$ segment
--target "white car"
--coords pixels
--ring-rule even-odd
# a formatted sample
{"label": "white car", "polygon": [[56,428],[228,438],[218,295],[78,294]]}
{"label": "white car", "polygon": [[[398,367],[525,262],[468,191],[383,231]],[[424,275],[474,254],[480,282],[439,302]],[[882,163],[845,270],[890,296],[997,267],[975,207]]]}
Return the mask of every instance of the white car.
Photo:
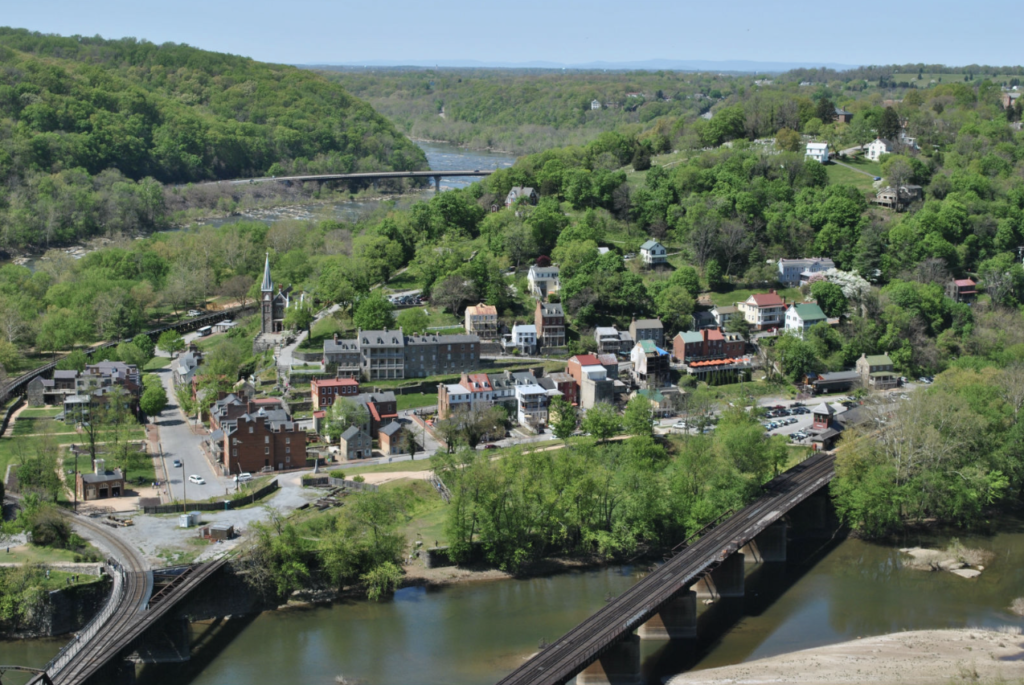
{"label": "white car", "polygon": [[254,479],[251,473],[244,472],[239,474],[234,477],[234,482],[239,484],[248,482]]}
{"label": "white car", "polygon": [[681,420],[676,422],[671,426],[676,429],[686,430],[688,426],[686,422]]}
{"label": "white car", "polygon": [[195,474],[193,474],[188,477],[189,482],[198,485],[202,485],[206,484],[205,478]]}
{"label": "white car", "polygon": [[188,311],[187,315],[189,316],[187,317],[193,318],[198,317],[202,315],[202,312],[198,310],[193,309]]}

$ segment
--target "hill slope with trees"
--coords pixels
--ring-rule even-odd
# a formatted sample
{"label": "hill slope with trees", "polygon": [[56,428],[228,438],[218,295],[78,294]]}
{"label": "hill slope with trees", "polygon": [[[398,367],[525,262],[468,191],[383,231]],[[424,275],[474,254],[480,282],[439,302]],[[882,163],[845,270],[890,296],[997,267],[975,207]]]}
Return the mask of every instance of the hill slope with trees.
{"label": "hill slope with trees", "polygon": [[427,162],[422,152],[368,105],[314,72],[170,43],[158,45],[130,38],[115,40],[47,35],[0,27],[0,176],[4,181],[0,195],[0,243],[11,245],[73,240],[98,231],[112,215],[132,211],[143,229],[160,221],[162,206],[158,183],[181,183],[296,172],[341,172],[424,169]]}

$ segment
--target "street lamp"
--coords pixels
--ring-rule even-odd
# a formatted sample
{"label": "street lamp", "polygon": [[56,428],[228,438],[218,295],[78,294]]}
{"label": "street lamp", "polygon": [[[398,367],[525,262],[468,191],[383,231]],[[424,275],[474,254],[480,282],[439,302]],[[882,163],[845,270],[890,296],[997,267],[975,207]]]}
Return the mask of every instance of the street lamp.
{"label": "street lamp", "polygon": [[185,467],[184,460],[182,460],[181,464],[183,484],[183,513],[187,513],[187,499],[186,488]]}

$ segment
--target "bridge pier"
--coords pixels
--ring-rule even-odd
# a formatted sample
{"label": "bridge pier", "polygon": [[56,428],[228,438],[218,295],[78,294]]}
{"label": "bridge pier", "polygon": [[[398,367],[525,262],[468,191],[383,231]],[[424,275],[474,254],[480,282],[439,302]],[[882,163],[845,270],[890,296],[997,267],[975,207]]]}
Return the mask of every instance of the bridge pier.
{"label": "bridge pier", "polygon": [[746,563],[762,563],[785,562],[787,558],[787,524],[780,520],[767,528],[740,549],[744,555]]}
{"label": "bridge pier", "polygon": [[435,188],[435,192],[437,193],[441,192],[441,176],[435,176],[433,177]]}
{"label": "bridge pier", "polygon": [[174,663],[184,662],[190,660],[190,642],[189,621],[183,617],[176,617],[164,620],[144,634],[135,650],[126,657],[129,661],[141,664]]}
{"label": "bridge pier", "polygon": [[743,597],[745,589],[745,555],[739,552],[729,556],[717,567],[698,581],[695,586],[697,597],[714,599],[736,597]]}
{"label": "bridge pier", "polygon": [[576,678],[577,685],[641,685],[642,681],[641,668],[640,639],[637,635],[628,634],[610,647],[604,654],[578,674]]}
{"label": "bridge pier", "polygon": [[641,640],[671,640],[696,638],[697,633],[696,629],[697,607],[697,593],[688,588],[679,593],[663,605],[655,615],[638,629],[637,633]]}

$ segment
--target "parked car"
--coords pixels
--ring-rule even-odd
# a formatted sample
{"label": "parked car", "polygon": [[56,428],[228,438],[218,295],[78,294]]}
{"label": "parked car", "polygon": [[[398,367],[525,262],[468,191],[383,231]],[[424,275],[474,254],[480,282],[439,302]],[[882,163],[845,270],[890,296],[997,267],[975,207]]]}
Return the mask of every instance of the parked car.
{"label": "parked car", "polygon": [[192,309],[187,312],[187,316],[190,318],[194,318],[202,315],[202,312],[198,310]]}
{"label": "parked car", "polygon": [[684,430],[688,428],[686,421],[680,420],[673,423],[672,427],[677,429]]}
{"label": "parked car", "polygon": [[181,460],[180,459],[177,459],[173,460],[172,464],[174,468],[182,468],[183,465]]}
{"label": "parked car", "polygon": [[189,476],[189,482],[194,484],[201,485],[206,483],[205,479],[198,475],[193,474]]}
{"label": "parked car", "polygon": [[234,483],[239,484],[245,483],[251,481],[254,477],[250,473],[245,472],[238,474],[234,478]]}
{"label": "parked car", "polygon": [[498,445],[490,443],[484,446],[484,449],[490,450],[493,449],[498,449]]}

